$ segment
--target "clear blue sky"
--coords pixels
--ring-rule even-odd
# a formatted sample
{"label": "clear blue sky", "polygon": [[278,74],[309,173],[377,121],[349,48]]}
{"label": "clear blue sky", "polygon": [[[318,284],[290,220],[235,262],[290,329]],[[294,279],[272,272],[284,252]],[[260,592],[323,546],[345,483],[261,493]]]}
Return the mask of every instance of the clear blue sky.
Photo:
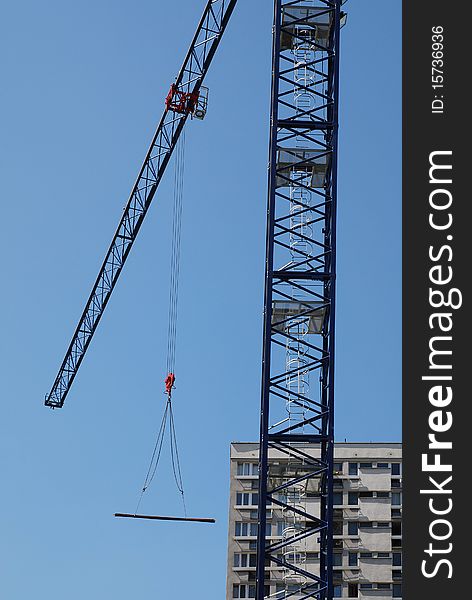
{"label": "clear blue sky", "polygon": [[[1,363],[2,417],[0,427],[1,476],[0,597],[9,600],[82,600],[180,597],[187,589],[197,598],[220,600],[224,597],[227,525],[228,459],[230,440],[257,440],[259,395],[272,1],[240,1],[209,74],[210,102],[207,120],[188,123],[175,412],[190,514],[217,517],[217,526],[115,521],[112,512],[134,510],[162,409],[167,317],[171,176],[163,182],[63,410],[54,412],[43,407],[43,398],[53,381],[162,110],[164,97],[180,65],[204,3],[187,0],[180,2],[88,0],[78,2],[5,2],[0,30],[2,93],[0,101],[3,278]],[[401,238],[400,1],[352,0],[346,4],[350,21],[343,31],[342,60],[339,210],[336,435],[338,440],[399,440],[401,436],[400,391],[400,246]],[[167,514],[181,510],[166,466],[142,506],[145,512]]]}

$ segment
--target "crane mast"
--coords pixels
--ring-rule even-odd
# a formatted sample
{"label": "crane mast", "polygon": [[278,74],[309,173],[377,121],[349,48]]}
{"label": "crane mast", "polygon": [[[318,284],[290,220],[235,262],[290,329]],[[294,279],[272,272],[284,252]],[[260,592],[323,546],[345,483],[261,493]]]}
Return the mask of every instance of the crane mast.
{"label": "crane mast", "polygon": [[206,110],[206,97],[202,84],[209,67],[234,8],[237,0],[208,0],[181,69],[166,98],[164,111],[143,164],[137,178],[112,241],[51,390],[45,400],[45,405],[54,408],[62,407],[92,338],[151,203],[184,126],[189,115],[202,119]]}
{"label": "crane mast", "polygon": [[[262,600],[270,595],[269,565],[281,567],[282,578],[275,598],[332,599],[334,403],[335,300],[339,42],[341,19],[340,0],[274,0],[274,12],[266,251],[263,356],[260,425],[259,496],[256,580],[256,600]],[[307,565],[307,552],[320,552],[319,572]],[[278,515],[280,531],[273,532],[270,512]],[[281,537],[276,541],[270,540],[271,535]]]}

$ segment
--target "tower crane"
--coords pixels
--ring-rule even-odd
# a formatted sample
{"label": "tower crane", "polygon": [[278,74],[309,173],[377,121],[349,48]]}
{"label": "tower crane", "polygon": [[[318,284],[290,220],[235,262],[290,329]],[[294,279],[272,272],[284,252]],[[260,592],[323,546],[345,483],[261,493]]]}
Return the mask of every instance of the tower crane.
{"label": "tower crane", "polygon": [[[259,494],[255,600],[271,597],[301,600],[316,598],[325,600],[333,597],[332,557],[333,548],[334,373],[339,62],[340,30],[346,15],[341,11],[342,0],[274,0],[274,9],[264,303],[264,322],[260,421]],[[165,109],[91,293],[45,404],[53,408],[62,407],[188,117],[204,118],[207,106],[207,92],[202,84],[237,0],[208,0],[182,67],[165,100]],[[283,589],[273,594],[267,565],[281,567]],[[269,514],[277,509],[283,526],[278,540],[273,541]],[[320,566],[317,572],[307,566],[307,552],[319,551]],[[307,445],[318,448],[318,453],[307,451]],[[269,451],[278,459],[269,460]]]}

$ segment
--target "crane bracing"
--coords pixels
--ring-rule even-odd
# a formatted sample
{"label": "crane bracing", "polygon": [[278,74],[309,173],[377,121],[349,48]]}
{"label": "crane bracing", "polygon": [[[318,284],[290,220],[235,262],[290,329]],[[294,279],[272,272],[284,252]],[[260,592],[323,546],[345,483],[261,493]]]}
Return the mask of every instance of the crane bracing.
{"label": "crane bracing", "polygon": [[202,119],[206,110],[206,90],[201,87],[237,0],[208,0],[183,64],[166,98],[164,111],[112,241],[51,390],[45,400],[45,405],[56,409],[62,407],[102,315],[144,219],[189,115]]}
{"label": "crane bracing", "polygon": [[[342,16],[340,0],[275,0],[273,36],[271,109],[267,221],[262,382],[260,428],[259,495],[256,580],[256,600],[262,600],[271,594],[268,566],[281,567],[282,577],[275,598],[332,599],[334,402],[334,372],[337,169],[339,59],[339,39]],[[279,514],[280,539],[272,540],[268,510]],[[319,574],[307,565],[307,553],[320,552]],[[308,444],[320,452],[307,451]],[[274,458],[269,462],[269,448]]]}

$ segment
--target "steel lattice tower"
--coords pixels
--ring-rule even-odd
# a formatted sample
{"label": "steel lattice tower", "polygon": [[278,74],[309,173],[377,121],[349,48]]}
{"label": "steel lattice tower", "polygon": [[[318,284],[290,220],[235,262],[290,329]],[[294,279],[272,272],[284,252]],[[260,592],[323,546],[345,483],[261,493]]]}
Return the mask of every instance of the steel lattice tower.
{"label": "steel lattice tower", "polygon": [[[276,594],[277,599],[333,598],[332,576],[334,408],[335,281],[336,273],[336,209],[339,61],[339,42],[342,14],[340,10],[341,0],[293,1],[275,0],[272,61],[272,77],[264,312],[264,330],[260,438],[259,484],[259,526],[257,546],[256,600],[268,597],[265,565],[282,566],[284,591]],[[276,509],[282,517],[281,540],[267,540],[268,508]],[[307,547],[320,551],[320,571],[317,575],[305,567]],[[307,443],[316,444],[320,449],[319,459],[302,448]],[[269,449],[278,455],[277,462],[268,461]]]}

